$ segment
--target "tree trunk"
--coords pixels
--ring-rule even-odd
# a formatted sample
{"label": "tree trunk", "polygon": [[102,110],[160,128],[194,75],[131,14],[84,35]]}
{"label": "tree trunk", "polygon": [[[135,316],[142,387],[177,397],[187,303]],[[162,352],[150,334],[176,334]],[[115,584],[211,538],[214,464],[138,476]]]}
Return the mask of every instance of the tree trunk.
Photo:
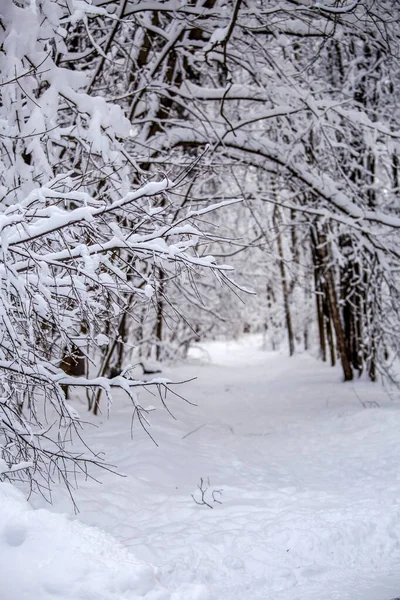
{"label": "tree trunk", "polygon": [[[86,376],[86,358],[84,354],[80,348],[74,345],[70,351],[65,350],[64,355],[61,361],[60,366],[65,373],[70,376],[77,377]],[[68,399],[69,391],[69,385],[62,385],[61,387],[66,399]]]}
{"label": "tree trunk", "polygon": [[155,354],[156,360],[160,360],[162,355],[163,328],[164,310],[164,304],[162,295],[163,293],[163,283],[165,276],[164,272],[161,268],[159,271],[159,287],[157,295],[156,322],[155,331],[156,343],[155,350]]}
{"label": "tree trunk", "polygon": [[274,226],[276,231],[279,260],[279,265],[281,276],[281,281],[284,305],[285,317],[289,348],[289,355],[291,356],[295,353],[294,336],[290,308],[289,293],[284,258],[283,245],[278,221],[279,215],[279,210],[277,206],[274,207]]}
{"label": "tree trunk", "polygon": [[314,246],[314,251],[316,254],[318,267],[323,270],[325,282],[325,305],[327,330],[330,348],[332,366],[335,362],[335,353],[332,328],[331,323],[335,332],[337,346],[341,361],[345,381],[353,380],[353,374],[349,350],[346,342],[346,338],[342,323],[332,266],[328,258],[327,235],[315,231],[316,223],[312,232],[312,239]]}
{"label": "tree trunk", "polygon": [[347,348],[345,335],[340,316],[340,312],[338,302],[333,276],[331,268],[328,268],[326,274],[330,312],[336,336],[337,344],[340,356],[345,381],[349,381],[353,379],[353,372]]}

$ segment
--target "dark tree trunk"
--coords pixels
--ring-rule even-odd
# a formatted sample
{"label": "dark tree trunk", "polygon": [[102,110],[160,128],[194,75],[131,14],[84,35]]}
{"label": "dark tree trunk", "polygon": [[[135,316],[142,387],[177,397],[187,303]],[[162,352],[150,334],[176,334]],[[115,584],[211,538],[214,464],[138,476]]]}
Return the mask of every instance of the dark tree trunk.
{"label": "dark tree trunk", "polygon": [[324,302],[327,331],[330,348],[332,365],[335,361],[335,352],[333,336],[332,323],[335,334],[337,347],[341,361],[344,376],[344,380],[348,381],[353,379],[353,372],[351,364],[349,349],[347,345],[346,337],[342,322],[341,317],[335,283],[333,268],[330,260],[329,262],[327,235],[316,231],[317,223],[312,230],[312,241],[317,259],[316,260],[318,267],[322,271],[324,284],[322,288],[325,292],[324,297]]}
{"label": "dark tree trunk", "polygon": [[156,342],[155,352],[156,360],[160,360],[162,355],[163,328],[164,312],[163,289],[163,283],[165,276],[164,272],[161,268],[159,271],[159,287],[157,295],[156,320],[155,332]]}
{"label": "dark tree trunk", "polygon": [[332,319],[333,326],[335,331],[338,349],[340,356],[345,381],[349,381],[353,379],[353,372],[349,356],[344,329],[343,329],[335,286],[332,270],[329,266],[326,273],[328,292],[328,297],[330,312]]}
{"label": "dark tree trunk", "polygon": [[[87,360],[84,354],[81,349],[74,345],[70,351],[66,350],[60,364],[60,366],[65,373],[70,376],[77,377],[81,377],[86,375]],[[69,385],[61,385],[62,389],[65,395],[65,398],[68,399],[69,391]]]}

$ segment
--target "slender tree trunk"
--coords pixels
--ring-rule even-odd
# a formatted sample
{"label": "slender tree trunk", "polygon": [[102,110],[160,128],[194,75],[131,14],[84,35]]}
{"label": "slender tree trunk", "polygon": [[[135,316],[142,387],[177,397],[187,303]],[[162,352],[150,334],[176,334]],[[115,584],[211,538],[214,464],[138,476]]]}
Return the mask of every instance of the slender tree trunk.
{"label": "slender tree trunk", "polygon": [[325,324],[325,320],[323,306],[324,298],[322,294],[322,288],[320,279],[321,273],[321,266],[319,263],[317,250],[312,236],[311,235],[312,258],[314,266],[314,277],[315,295],[317,318],[320,347],[320,356],[323,362],[326,362],[327,358],[326,345]]}
{"label": "slender tree trunk", "polygon": [[316,302],[317,318],[319,335],[320,345],[320,355],[324,363],[327,359],[326,346],[325,323],[325,319],[323,309],[323,299],[320,294],[320,289],[316,288],[316,292],[315,296]]}
{"label": "slender tree trunk", "polygon": [[279,264],[284,305],[285,317],[289,348],[289,355],[291,356],[295,353],[294,336],[290,308],[289,293],[285,265],[283,247],[278,218],[279,220],[279,210],[277,206],[274,207],[274,224],[276,232],[279,260]]}
{"label": "slender tree trunk", "polygon": [[161,268],[159,271],[159,287],[157,297],[156,320],[155,333],[156,341],[155,354],[156,360],[160,360],[162,353],[163,329],[164,310],[163,293],[163,283],[165,276],[164,272]]}
{"label": "slender tree trunk", "polygon": [[325,319],[326,327],[328,342],[330,353],[330,363],[333,368],[336,364],[336,346],[334,337],[334,333],[328,307],[327,302],[325,302],[326,306],[326,314]]}

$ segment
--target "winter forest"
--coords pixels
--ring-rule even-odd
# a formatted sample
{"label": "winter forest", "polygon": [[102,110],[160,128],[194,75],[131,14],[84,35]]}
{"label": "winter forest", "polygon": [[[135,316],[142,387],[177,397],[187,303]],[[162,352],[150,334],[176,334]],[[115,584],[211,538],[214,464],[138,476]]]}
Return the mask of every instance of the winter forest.
{"label": "winter forest", "polygon": [[6,600],[317,600],[390,600],[400,593],[400,0],[0,0],[0,598]]}

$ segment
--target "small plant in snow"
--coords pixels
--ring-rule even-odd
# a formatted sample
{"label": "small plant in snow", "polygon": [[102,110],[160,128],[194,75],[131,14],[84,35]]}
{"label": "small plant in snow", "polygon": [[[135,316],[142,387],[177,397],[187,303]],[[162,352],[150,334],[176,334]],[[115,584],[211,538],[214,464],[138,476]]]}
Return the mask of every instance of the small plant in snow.
{"label": "small plant in snow", "polygon": [[195,494],[190,494],[196,504],[206,506],[212,509],[214,508],[213,503],[222,504],[220,497],[222,496],[223,490],[221,489],[210,489],[211,484],[209,478],[207,478],[207,483],[205,483],[204,479],[200,477],[200,482],[197,486],[198,492],[196,490]]}

